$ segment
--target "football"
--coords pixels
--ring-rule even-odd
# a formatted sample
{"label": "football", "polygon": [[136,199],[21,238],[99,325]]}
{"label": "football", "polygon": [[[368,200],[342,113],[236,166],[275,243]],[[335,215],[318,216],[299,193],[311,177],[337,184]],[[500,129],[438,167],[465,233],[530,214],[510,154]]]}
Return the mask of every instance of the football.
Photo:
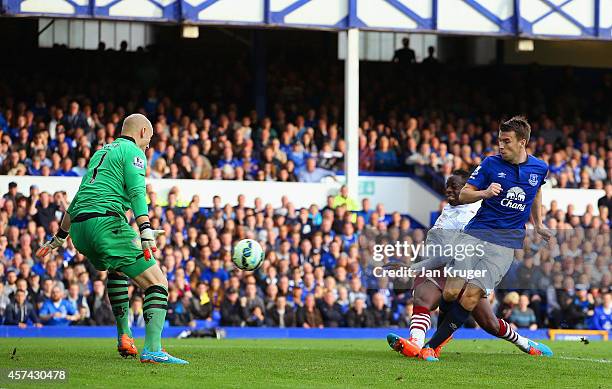
{"label": "football", "polygon": [[264,258],[264,250],[258,242],[252,239],[243,239],[235,245],[232,259],[236,267],[242,270],[249,271],[253,271],[259,268],[263,262]]}

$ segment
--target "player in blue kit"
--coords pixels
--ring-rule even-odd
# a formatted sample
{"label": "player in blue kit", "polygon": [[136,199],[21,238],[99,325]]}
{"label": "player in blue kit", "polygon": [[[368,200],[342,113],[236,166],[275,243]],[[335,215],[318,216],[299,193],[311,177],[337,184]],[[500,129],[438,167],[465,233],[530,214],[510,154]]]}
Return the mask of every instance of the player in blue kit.
{"label": "player in blue kit", "polygon": [[[482,298],[491,292],[507,272],[513,262],[514,250],[522,248],[525,235],[525,225],[531,217],[537,233],[548,241],[551,235],[542,222],[541,213],[541,186],[545,181],[549,166],[544,162],[528,154],[526,149],[531,129],[526,119],[522,117],[514,117],[500,125],[498,142],[499,146],[499,154],[485,159],[474,171],[461,191],[459,201],[463,204],[469,204],[482,200],[482,204],[476,215],[466,226],[459,242],[465,246],[480,247],[476,254],[452,261],[451,266],[456,270],[480,270],[482,277],[467,279],[456,277],[448,278],[439,305],[441,322],[434,335],[421,350],[420,358],[429,361],[437,361],[434,350],[450,337],[456,330],[462,326]],[[534,342],[534,346],[548,356],[553,354],[547,346]]]}

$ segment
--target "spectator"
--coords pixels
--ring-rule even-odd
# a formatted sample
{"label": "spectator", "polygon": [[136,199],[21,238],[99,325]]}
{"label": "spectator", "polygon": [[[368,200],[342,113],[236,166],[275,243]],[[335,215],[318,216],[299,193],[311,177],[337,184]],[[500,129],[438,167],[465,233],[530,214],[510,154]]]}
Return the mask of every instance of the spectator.
{"label": "spectator", "polygon": [[57,213],[59,209],[58,205],[52,202],[50,195],[46,192],[42,192],[39,197],[37,196],[33,198],[31,203],[30,210],[30,214],[38,225],[42,226],[46,229],[48,228],[53,220],[57,220]]}
{"label": "spectator", "polygon": [[238,293],[236,289],[232,288],[228,289],[226,298],[223,302],[221,306],[221,326],[241,326],[244,320],[244,309],[238,299]]}
{"label": "spectator", "polygon": [[170,288],[168,295],[168,307],[166,319],[172,326],[189,326],[193,319],[190,310],[190,296],[185,296],[180,299],[178,291],[176,288]]}
{"label": "spectator", "polygon": [[79,319],[75,321],[72,322],[71,325],[76,326],[96,326],[96,322],[89,316],[89,312],[86,306],[80,306],[78,313],[79,315]]}
{"label": "spectator", "polygon": [[386,136],[380,138],[379,144],[379,148],[375,154],[375,166],[377,170],[391,171],[395,170],[399,167],[399,163],[396,152],[392,149],[390,149],[389,140]]}
{"label": "spectator", "polygon": [[562,304],[563,319],[568,328],[573,328],[582,329],[587,328],[587,319],[589,316],[593,316],[594,303],[592,295],[589,294],[585,285],[578,284],[575,290],[570,289],[566,283],[566,289],[565,300]]}
{"label": "spectator", "polygon": [[371,318],[366,310],[366,306],[364,300],[359,298],[355,300],[352,308],[348,311],[347,318],[347,326],[353,328],[359,328],[372,327],[372,323]]}
{"label": "spectator", "polygon": [[261,312],[265,312],[265,305],[263,299],[257,295],[257,288],[255,284],[251,283],[246,285],[245,292],[245,296],[241,298],[241,305],[245,308],[247,312],[252,312],[255,306],[259,307]]}
{"label": "spectator", "polygon": [[360,278],[356,277],[351,279],[350,283],[349,296],[350,305],[354,305],[357,299],[361,299],[365,303],[368,299],[367,294],[363,291],[362,284]]}
{"label": "spectator", "polygon": [[345,315],[347,314],[350,308],[350,302],[348,296],[348,290],[345,286],[341,285],[337,288],[338,293],[338,297],[337,302],[341,309],[342,314]]}
{"label": "spectator", "polygon": [[[412,320],[414,306],[412,302],[408,302],[404,307],[403,311],[400,313],[398,323],[399,327],[409,328]],[[432,329],[433,327],[433,321],[432,323]]]}
{"label": "spectator", "polygon": [[220,279],[216,277],[213,277],[210,286],[207,291],[210,303],[215,311],[219,311],[225,298],[225,293],[221,283]]}
{"label": "spectator", "polygon": [[10,303],[9,294],[5,293],[5,289],[4,285],[1,281],[0,284],[0,316],[5,314],[4,313],[6,308]]}
{"label": "spectator", "polygon": [[602,209],[606,209],[609,218],[609,222],[612,223],[612,182],[608,182],[605,186],[605,195],[599,199],[597,203],[598,208],[602,213]]}
{"label": "spectator", "polygon": [[193,308],[193,315],[196,320],[201,320],[210,319],[212,312],[212,305],[209,296],[207,292],[208,288],[207,284],[203,282],[199,282],[195,291],[191,304]]}
{"label": "spectator", "polygon": [[515,308],[519,303],[520,299],[520,295],[515,291],[509,293],[504,296],[503,301],[499,308],[497,316],[509,322],[512,314]]}
{"label": "spectator", "polygon": [[315,302],[314,294],[310,294],[305,297],[304,306],[299,308],[297,312],[296,322],[297,326],[305,328],[324,328],[323,319],[320,310],[316,307]]}
{"label": "spectator", "polygon": [[357,202],[353,198],[349,197],[348,188],[346,185],[342,185],[338,194],[334,197],[333,202],[333,208],[335,209],[341,206],[345,207],[347,211],[352,212],[352,216],[351,220],[354,224],[356,221],[357,215],[355,212],[359,211],[359,206]]}
{"label": "spectator", "polygon": [[267,326],[283,328],[288,327],[294,327],[296,323],[295,312],[289,305],[288,307],[286,297],[282,296],[278,296],[276,300],[275,306],[268,310],[268,314],[266,316],[266,322]]}
{"label": "spectator", "polygon": [[408,37],[402,38],[402,48],[395,51],[392,61],[399,64],[404,67],[412,64],[416,63],[416,56],[414,50],[410,49],[410,41]]}
{"label": "spectator", "polygon": [[4,325],[16,325],[22,328],[26,328],[29,323],[37,327],[42,327],[34,306],[26,300],[26,293],[22,290],[17,290],[15,293],[15,297],[14,302],[11,303],[6,307]]}
{"label": "spectator", "polygon": [[594,330],[612,331],[612,293],[608,292],[603,295],[603,301],[601,305],[596,307],[592,319],[590,328]]}
{"label": "spectator", "polygon": [[8,192],[3,195],[4,200],[9,200],[13,202],[14,203],[16,202],[17,198],[23,197],[23,194],[20,192],[18,192],[18,184],[15,182],[10,182],[8,186]]}
{"label": "spectator", "polygon": [[132,327],[145,328],[145,322],[143,312],[143,301],[142,297],[138,296],[134,296],[130,305],[130,309],[128,318],[129,326]]}
{"label": "spectator", "polygon": [[110,303],[106,296],[104,283],[100,279],[93,282],[93,292],[88,296],[87,301],[90,311],[91,319],[94,320],[97,325],[114,325],[114,317]]}
{"label": "spectator", "polygon": [[[388,322],[409,325],[410,313],[405,294],[390,288],[387,280],[370,280],[371,254],[361,235],[373,243],[390,238],[423,241],[423,230],[411,228],[410,223],[397,213],[388,215],[381,203],[372,209],[367,198],[355,224],[348,216],[345,203],[334,207],[334,197],[330,195],[323,210],[315,205],[301,209],[284,196],[276,208],[257,199],[251,206],[240,195],[236,205],[224,204],[217,195],[211,208],[199,208],[200,198],[196,195],[189,201],[182,199],[177,189],[172,189],[167,198],[161,198],[149,187],[148,194],[152,204],[149,214],[152,224],[167,231],[168,239],[161,239],[158,243],[164,259],[163,267],[177,296],[172,298],[171,314],[180,313],[176,325],[192,324],[193,319],[236,325],[271,325],[276,319],[274,312],[280,295],[286,297],[287,305],[296,311],[296,325],[303,326],[306,316],[316,321],[316,314],[303,308],[306,295],[314,295],[323,326],[332,326],[322,301],[329,290],[336,301],[331,312],[339,307],[340,322],[349,325],[348,318],[354,316],[359,325],[384,325],[384,318],[375,323],[370,313],[375,296],[370,299],[362,282],[371,290],[383,293],[381,305],[394,312]],[[595,216],[593,206],[587,207],[584,215],[577,215],[573,207],[563,210],[553,203],[545,214],[545,222],[556,232],[554,241],[547,246],[528,232],[524,251],[517,251],[515,276],[534,290],[527,291],[539,326],[583,327],[591,324],[598,288],[604,294],[610,287],[607,209]],[[59,191],[52,196],[31,186],[29,196],[5,201],[0,213],[0,222],[6,226],[0,240],[0,274],[3,278],[1,298],[6,297],[6,305],[18,290],[27,291],[26,298],[38,309],[50,298],[54,286],[67,287],[69,302],[79,309],[80,320],[72,322],[81,325],[113,324],[111,310],[105,296],[103,278],[69,242],[49,259],[41,261],[31,255],[46,238],[58,228],[57,219],[67,207],[67,196]],[[253,273],[228,273],[233,268],[230,251],[236,240],[246,237],[257,239],[265,247],[266,259],[261,269]],[[131,287],[131,295],[136,304],[143,291]],[[364,305],[366,317],[353,311],[355,304]],[[233,302],[226,303],[228,290],[237,290]],[[85,295],[93,320],[89,320],[83,302]],[[511,316],[514,305],[505,306],[505,312]],[[582,286],[574,289],[574,279]],[[140,320],[138,312],[133,312],[136,321]],[[504,292],[499,292],[499,300],[504,299]],[[40,218],[46,213],[48,222]],[[423,139],[430,139],[426,130]]]}
{"label": "spectator", "polygon": [[323,300],[319,305],[319,310],[323,319],[323,323],[325,327],[340,327],[344,325],[344,319],[340,305],[336,301],[336,297],[332,291],[328,290],[324,295]]}
{"label": "spectator", "polygon": [[56,286],[52,288],[51,298],[44,303],[40,311],[40,318],[42,322],[48,325],[61,326],[66,326],[73,322],[77,321],[79,317],[78,311],[66,300],[62,297],[63,291],[58,287]]}
{"label": "spectator", "polygon": [[70,131],[79,128],[86,130],[89,130],[89,124],[84,114],[80,111],[80,107],[77,101],[71,102],[69,111],[68,115],[63,116],[61,123],[66,130]]}
{"label": "spectator", "polygon": [[229,275],[225,269],[221,268],[220,258],[215,257],[210,260],[211,265],[210,268],[206,268],[202,273],[200,280],[210,284],[213,278],[218,278],[222,283],[227,281],[229,279]]}
{"label": "spectator", "polygon": [[263,311],[260,306],[254,306],[251,311],[250,314],[246,318],[245,322],[247,326],[252,327],[260,327],[264,325],[265,319],[263,312]]}
{"label": "spectator", "polygon": [[529,297],[526,295],[520,295],[518,307],[514,307],[510,316],[510,323],[519,328],[527,328],[531,330],[536,330],[538,326],[537,327],[536,317],[534,312],[529,306]]}
{"label": "spectator", "polygon": [[89,306],[87,305],[87,301],[85,297],[80,292],[78,284],[72,282],[68,289],[68,294],[66,299],[73,307],[75,311],[81,312],[81,307],[85,308],[84,312],[86,312],[86,317],[90,317]]}
{"label": "spectator", "polygon": [[301,170],[298,176],[300,182],[311,183],[316,183],[320,182],[323,178],[328,177],[335,177],[333,172],[331,171],[316,167],[316,160],[313,158],[308,158],[306,161],[306,168]]}
{"label": "spectator", "polygon": [[438,59],[434,56],[435,50],[436,49],[432,46],[428,46],[428,56],[424,59],[423,59],[422,63],[428,66],[432,66],[440,64],[439,63]]}
{"label": "spectator", "polygon": [[392,314],[390,309],[385,305],[384,300],[384,296],[379,293],[375,293],[372,297],[372,306],[368,310],[368,314],[370,315],[373,327],[387,327],[391,324],[392,318]]}
{"label": "spectator", "polygon": [[367,141],[367,139],[364,135],[360,135],[359,142],[359,171],[375,171],[375,148],[370,146]]}
{"label": "spectator", "polygon": [[78,177],[78,174],[74,171],[73,170],[73,163],[71,159],[69,158],[64,158],[61,162],[61,168],[57,170],[53,173],[54,176],[73,177]]}

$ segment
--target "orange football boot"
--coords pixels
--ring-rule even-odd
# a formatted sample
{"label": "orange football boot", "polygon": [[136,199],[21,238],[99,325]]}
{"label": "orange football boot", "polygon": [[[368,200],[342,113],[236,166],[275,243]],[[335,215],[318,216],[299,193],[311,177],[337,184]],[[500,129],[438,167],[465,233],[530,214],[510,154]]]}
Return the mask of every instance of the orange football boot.
{"label": "orange football boot", "polygon": [[439,361],[435,354],[435,350],[430,347],[425,347],[423,348],[422,348],[419,354],[419,359],[423,359],[424,361],[433,362]]}
{"label": "orange football boot", "polygon": [[134,339],[130,337],[126,334],[122,334],[118,342],[118,346],[117,349],[120,355],[125,358],[130,357],[136,357],[138,354],[138,352],[134,342]]}
{"label": "orange football boot", "polygon": [[387,335],[387,340],[390,347],[397,352],[398,352],[407,357],[414,357],[418,356],[421,349],[414,340],[413,338],[407,339],[394,334]]}
{"label": "orange football boot", "polygon": [[443,342],[437,347],[434,349],[435,357],[438,358],[439,358],[440,355],[443,347],[452,340],[452,335],[451,335]]}

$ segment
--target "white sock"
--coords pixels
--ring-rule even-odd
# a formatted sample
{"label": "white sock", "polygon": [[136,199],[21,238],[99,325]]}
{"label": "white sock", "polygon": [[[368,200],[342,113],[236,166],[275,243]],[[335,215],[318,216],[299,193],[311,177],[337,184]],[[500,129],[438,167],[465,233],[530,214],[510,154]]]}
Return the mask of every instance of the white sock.
{"label": "white sock", "polygon": [[413,313],[410,323],[410,335],[417,344],[418,346],[422,348],[425,342],[425,337],[426,331],[431,327],[431,322],[429,310],[423,307],[416,307],[415,311],[418,313]]}
{"label": "white sock", "polygon": [[425,332],[424,330],[415,328],[410,330],[410,338],[415,341],[415,342],[418,346],[422,348],[425,342]]}
{"label": "white sock", "polygon": [[515,343],[518,348],[525,352],[529,352],[529,349],[530,347],[528,343],[529,339],[525,337],[524,337],[517,333],[518,337]]}
{"label": "white sock", "polygon": [[509,323],[502,319],[498,319],[500,327],[500,334],[498,334],[498,337],[508,341],[516,345],[520,349],[524,352],[529,352],[529,345],[528,343],[529,339],[522,336],[517,332],[513,329]]}

